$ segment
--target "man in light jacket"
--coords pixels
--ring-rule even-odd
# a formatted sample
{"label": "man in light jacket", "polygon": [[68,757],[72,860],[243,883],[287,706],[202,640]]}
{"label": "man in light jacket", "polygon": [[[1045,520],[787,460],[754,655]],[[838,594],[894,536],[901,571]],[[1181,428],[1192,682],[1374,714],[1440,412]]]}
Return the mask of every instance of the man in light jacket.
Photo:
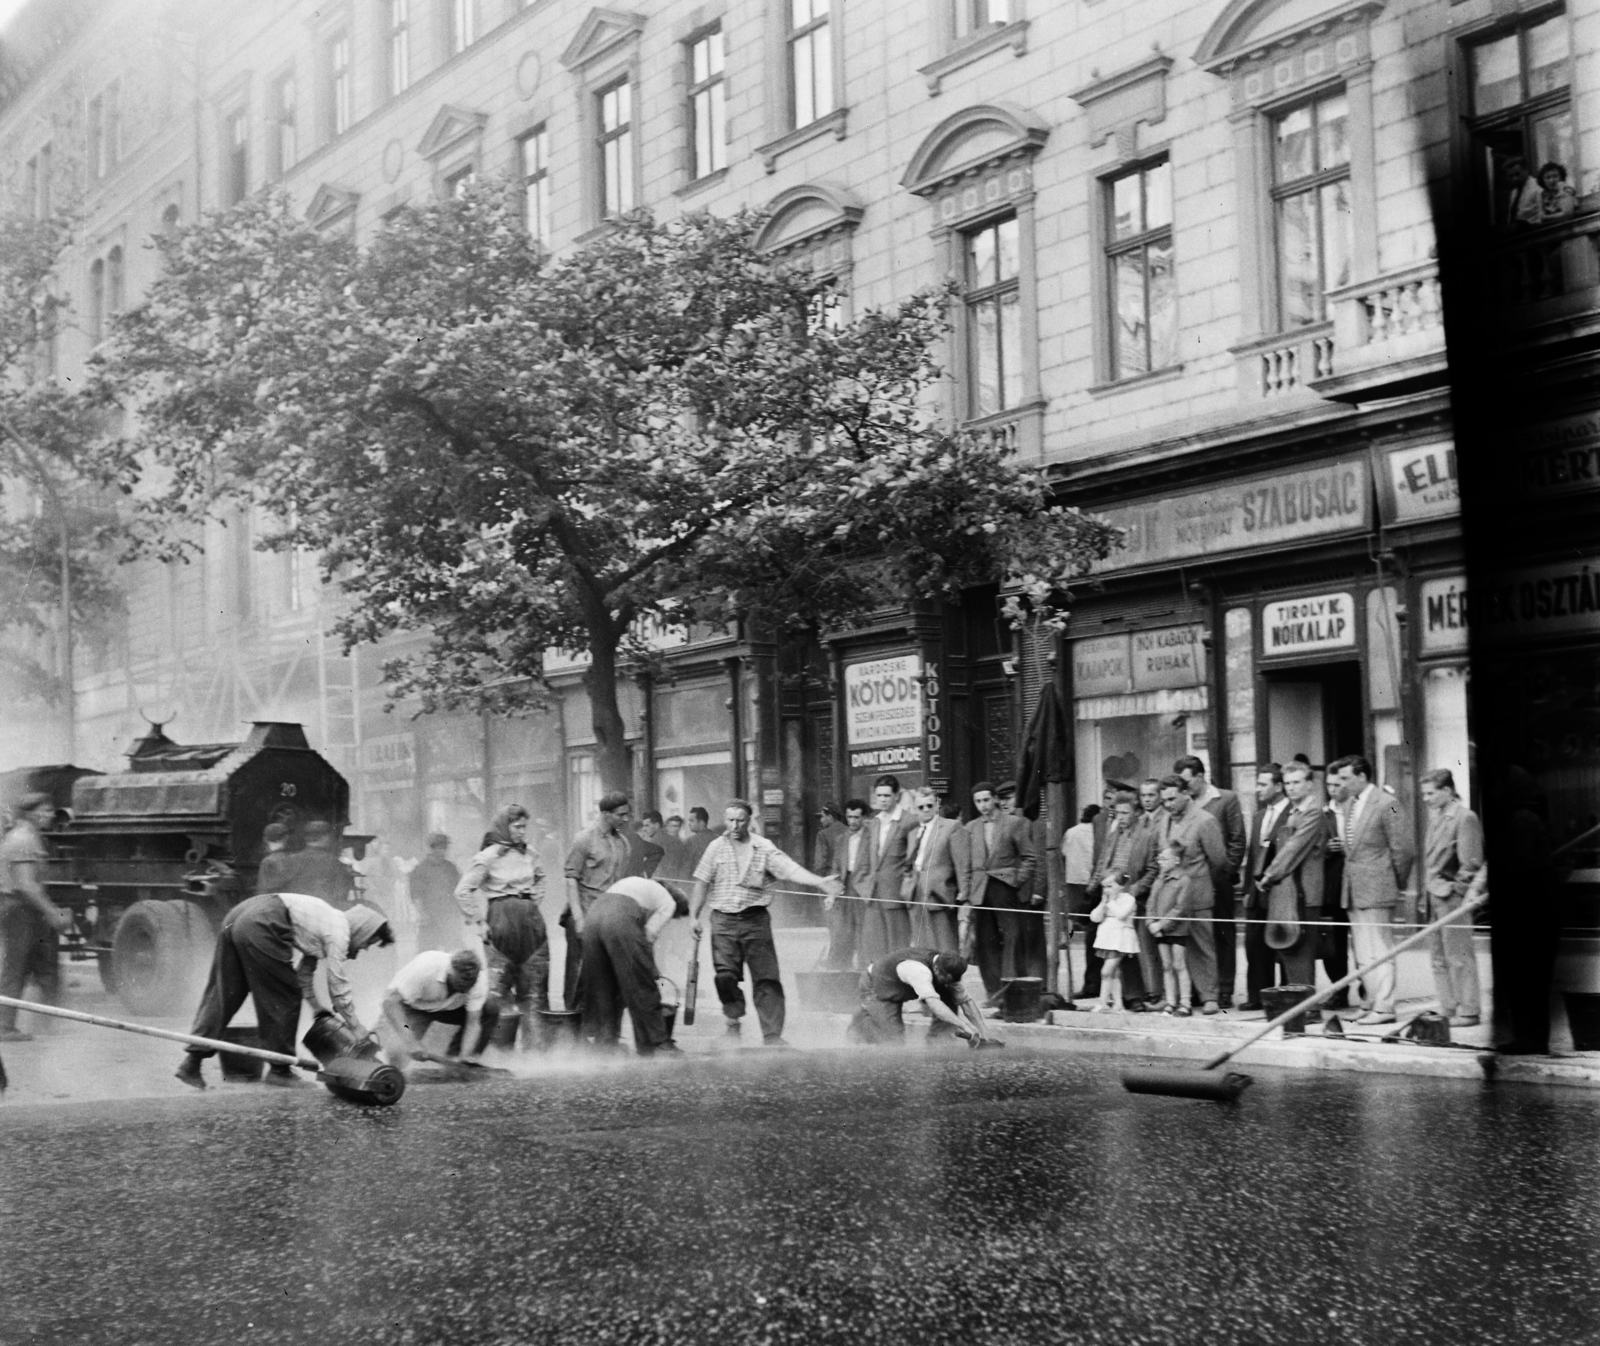
{"label": "man in light jacket", "polygon": [[1198,757],[1189,756],[1178,759],[1173,770],[1183,779],[1198,804],[1218,822],[1224,840],[1224,861],[1213,869],[1214,925],[1218,987],[1218,1003],[1223,1008],[1232,1007],[1237,968],[1237,937],[1234,916],[1235,892],[1247,848],[1247,835],[1242,808],[1236,792],[1219,787],[1210,781],[1205,763]]}
{"label": "man in light jacket", "polygon": [[1272,852],[1268,863],[1253,886],[1259,900],[1250,912],[1254,919],[1265,919],[1262,941],[1282,970],[1284,984],[1314,986],[1317,933],[1325,897],[1325,857],[1328,820],[1317,797],[1311,767],[1291,762],[1280,774],[1288,810],[1267,820],[1272,827]]}
{"label": "man in light jacket", "polygon": [[1020,940],[1019,921],[1039,919],[1026,912],[1026,901],[1019,895],[1029,890],[1036,862],[1027,820],[1003,813],[991,782],[982,781],[973,786],[973,801],[979,815],[966,825],[966,864],[964,889],[973,911],[968,942],[990,998],[997,996],[1005,979],[1015,977]]}
{"label": "man in light jacket", "polygon": [[850,799],[845,806],[845,828],[831,848],[833,867],[825,872],[840,880],[841,895],[824,897],[829,933],[828,969],[833,970],[852,970],[856,962],[865,908],[873,892],[873,835],[866,822],[870,809],[864,800]]}
{"label": "man in light jacket", "polygon": [[[1370,760],[1354,754],[1330,764],[1327,772],[1339,779],[1343,800],[1334,816],[1344,854],[1340,902],[1349,914],[1355,963],[1362,967],[1387,953],[1396,942],[1392,923],[1416,859],[1415,842],[1395,795],[1373,784]],[[1370,998],[1367,1011],[1357,1022],[1366,1026],[1395,1022],[1395,972],[1392,960],[1362,979]]]}
{"label": "man in light jacket", "polygon": [[919,825],[909,838],[911,865],[906,884],[915,904],[912,909],[912,945],[958,955],[960,947],[958,911],[966,896],[964,891],[966,834],[958,821],[942,816],[936,792],[926,788],[916,791],[915,802]]}
{"label": "man in light jacket", "polygon": [[[1452,773],[1447,769],[1436,769],[1422,776],[1421,794],[1430,814],[1423,851],[1425,920],[1431,923],[1459,909],[1484,862],[1483,830],[1477,815],[1458,800]],[[1473,930],[1466,922],[1449,925],[1430,938],[1433,979],[1441,1010],[1453,1027],[1471,1027],[1480,1023],[1481,997]]]}

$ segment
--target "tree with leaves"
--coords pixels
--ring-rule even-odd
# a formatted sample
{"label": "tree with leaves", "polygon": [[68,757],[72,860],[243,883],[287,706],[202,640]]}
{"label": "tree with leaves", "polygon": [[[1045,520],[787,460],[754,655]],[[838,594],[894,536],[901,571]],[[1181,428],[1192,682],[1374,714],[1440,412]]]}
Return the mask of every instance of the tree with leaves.
{"label": "tree with leaves", "polygon": [[1116,545],[1115,529],[1051,502],[1044,482],[985,440],[940,428],[930,406],[946,295],[928,292],[844,324],[818,319],[825,286],[805,270],[775,265],[754,247],[761,217],[694,215],[664,223],[636,213],[572,254],[553,260],[540,253],[504,189],[491,187],[398,213],[366,246],[309,228],[282,202],[256,199],[159,240],[166,272],[120,327],[104,365],[105,385],[126,401],[138,433],[128,448],[158,474],[143,504],[163,546],[179,547],[197,519],[249,500],[279,522],[264,545],[312,548],[346,596],[339,628],[352,645],[413,628],[429,633],[424,653],[386,666],[394,693],[419,697],[425,709],[464,704],[504,711],[541,699],[547,652],[583,654],[603,786],[623,790],[631,779],[616,686],[620,667],[647,658],[650,627],[757,619],[775,629],[842,627],[877,608],[1005,578],[1021,581],[1047,619],[1060,584]]}
{"label": "tree with leaves", "polygon": [[[56,270],[71,238],[72,219],[60,213],[42,220],[16,215],[0,216],[0,628],[9,634],[0,644],[0,671],[9,693],[31,703],[61,705],[71,715],[72,632],[100,623],[120,602],[112,573],[120,526],[117,511],[106,501],[95,443],[102,433],[102,413],[90,400],[54,377],[50,356],[54,335],[65,321],[65,306],[56,289]],[[53,636],[58,650],[52,659],[42,656]]]}

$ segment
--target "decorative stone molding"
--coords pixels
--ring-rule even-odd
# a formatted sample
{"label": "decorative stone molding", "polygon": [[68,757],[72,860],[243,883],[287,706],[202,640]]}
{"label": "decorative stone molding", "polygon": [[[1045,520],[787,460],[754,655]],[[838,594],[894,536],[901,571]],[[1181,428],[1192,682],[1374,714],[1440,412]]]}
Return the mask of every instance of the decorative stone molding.
{"label": "decorative stone molding", "polygon": [[1373,19],[1384,11],[1384,0],[1353,0],[1331,5],[1315,0],[1230,0],[1195,52],[1196,65],[1231,81],[1235,107],[1252,106],[1285,98],[1337,75],[1371,64],[1369,28]]}
{"label": "decorative stone molding", "polygon": [[1088,118],[1088,140],[1091,148],[1100,146],[1108,139],[1114,139],[1119,159],[1132,159],[1137,151],[1137,124],[1155,125],[1166,117],[1165,87],[1167,74],[1173,63],[1173,58],[1159,54],[1105,78],[1099,78],[1067,95],[1084,108]]}
{"label": "decorative stone molding", "polygon": [[757,154],[762,158],[765,170],[769,174],[775,172],[778,159],[787,152],[799,146],[831,134],[840,141],[846,137],[848,107],[839,107],[832,112],[757,148]]}
{"label": "decorative stone molding", "polygon": [[435,116],[418,147],[421,156],[431,161],[449,153],[471,138],[480,137],[487,122],[487,114],[466,109],[456,105],[444,105]]}
{"label": "decorative stone molding", "polygon": [[760,251],[795,261],[809,252],[813,269],[824,271],[839,270],[850,261],[850,238],[864,213],[864,208],[847,191],[824,184],[803,184],[780,193],[768,206],[769,216],[756,235],[755,246]]}
{"label": "decorative stone molding", "polygon": [[579,70],[607,56],[638,37],[647,22],[644,16],[619,10],[596,8],[589,13],[571,42],[558,59],[568,71]]}
{"label": "decorative stone molding", "polygon": [[329,229],[348,221],[352,218],[359,202],[359,192],[325,183],[318,187],[307,207],[306,220],[317,229]]}
{"label": "decorative stone molding", "polygon": [[942,222],[998,202],[1005,197],[1031,191],[1031,174],[1028,163],[1048,139],[1049,126],[1031,113],[1002,103],[968,107],[939,123],[916,150],[901,181],[906,190],[928,199],[939,195],[939,215]]}
{"label": "decorative stone molding", "polygon": [[919,69],[918,73],[926,78],[930,95],[939,95],[943,80],[956,71],[993,53],[1010,48],[1015,56],[1024,55],[1027,49],[1028,19],[1018,19],[1010,23],[992,26],[979,33],[963,39],[947,53]]}

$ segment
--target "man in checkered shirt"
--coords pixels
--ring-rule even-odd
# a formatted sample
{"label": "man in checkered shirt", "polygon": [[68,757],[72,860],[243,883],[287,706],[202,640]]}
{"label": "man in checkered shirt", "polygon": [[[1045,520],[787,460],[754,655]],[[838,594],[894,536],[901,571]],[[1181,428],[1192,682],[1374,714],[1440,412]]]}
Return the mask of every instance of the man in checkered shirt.
{"label": "man in checkered shirt", "polygon": [[771,878],[819,889],[836,898],[843,888],[838,880],[814,874],[788,857],[767,838],[749,832],[753,806],[744,800],[732,800],[724,811],[725,832],[708,845],[694,872],[694,887],[691,899],[696,935],[702,930],[704,907],[711,905],[712,958],[715,984],[727,1022],[727,1037],[739,1038],[746,1005],[741,986],[745,964],[750,968],[752,996],[766,1046],[784,1047],[785,1000],[771,926],[767,885]]}

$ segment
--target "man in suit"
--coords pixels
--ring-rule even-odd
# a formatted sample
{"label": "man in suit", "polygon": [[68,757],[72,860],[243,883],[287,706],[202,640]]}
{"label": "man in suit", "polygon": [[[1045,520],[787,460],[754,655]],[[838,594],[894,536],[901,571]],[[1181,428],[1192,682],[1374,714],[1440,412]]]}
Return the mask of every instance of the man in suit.
{"label": "man in suit", "polygon": [[1203,1013],[1214,1016],[1220,1009],[1217,973],[1218,960],[1212,918],[1215,907],[1214,877],[1226,869],[1226,851],[1221,827],[1214,815],[1199,804],[1182,775],[1170,774],[1159,782],[1165,814],[1157,832],[1158,849],[1177,841],[1183,848],[1182,870],[1189,881],[1189,916],[1186,946],[1187,960],[1196,998],[1200,1001]]}
{"label": "man in suit", "polygon": [[902,806],[899,780],[893,775],[881,775],[874,782],[872,801],[875,817],[867,824],[872,836],[872,893],[862,920],[860,946],[862,961],[868,963],[891,952],[911,945],[910,901],[905,882],[909,871],[908,839],[918,822]]}
{"label": "man in suit", "polygon": [[1260,888],[1260,878],[1272,863],[1288,823],[1291,804],[1286,795],[1284,769],[1274,762],[1259,769],[1256,779],[1257,810],[1252,820],[1242,880],[1241,898],[1246,917],[1244,944],[1246,959],[1246,1001],[1239,1007],[1248,1011],[1262,1009],[1260,991],[1276,983],[1276,960],[1265,940],[1266,893]]}
{"label": "man in suit", "polygon": [[629,845],[629,857],[623,877],[652,877],[666,857],[662,816],[658,811],[650,810],[643,813],[635,829],[625,834]]}
{"label": "man in suit", "polygon": [[820,874],[833,874],[837,868],[836,847],[841,843],[847,831],[841,810],[835,804],[822,804],[819,814],[819,830],[814,844],[813,871]]}
{"label": "man in suit", "polygon": [[331,823],[315,820],[306,824],[302,832],[304,847],[299,853],[290,853],[279,880],[285,886],[280,890],[319,898],[342,911],[353,905],[353,873],[339,860],[337,852],[338,831]]}
{"label": "man in suit", "polygon": [[[1345,858],[1339,904],[1348,912],[1355,960],[1360,967],[1389,952],[1395,941],[1392,923],[1416,859],[1415,843],[1395,795],[1373,784],[1371,762],[1354,754],[1329,765],[1330,778],[1336,775],[1344,798],[1336,816]],[[1368,1012],[1356,1022],[1363,1025],[1394,1023],[1395,971],[1391,961],[1362,979],[1369,997]]]}
{"label": "man in suit", "polygon": [[919,825],[910,838],[910,890],[915,904],[912,909],[912,945],[952,954],[960,954],[958,911],[965,898],[963,886],[966,835],[958,822],[942,816],[937,795],[927,788],[916,791],[915,800]]}
{"label": "man in suit", "polygon": [[1261,940],[1282,970],[1283,984],[1314,986],[1318,924],[1322,917],[1325,887],[1324,862],[1327,828],[1310,766],[1292,762],[1279,773],[1280,794],[1286,795],[1286,805],[1268,820],[1270,859],[1252,885],[1260,910],[1252,913],[1266,919]]}
{"label": "man in suit", "polygon": [[1247,834],[1241,805],[1236,793],[1217,786],[1209,781],[1205,763],[1197,757],[1190,756],[1179,759],[1173,769],[1186,783],[1196,802],[1218,822],[1224,838],[1225,863],[1213,873],[1215,912],[1214,934],[1216,949],[1219,1005],[1224,1008],[1232,1007],[1237,965],[1237,932],[1234,920],[1235,893],[1246,852]]}
{"label": "man in suit", "polygon": [[1020,893],[1029,890],[1036,862],[1026,821],[1004,814],[990,782],[982,781],[973,786],[973,801],[979,816],[966,825],[965,892],[973,911],[968,939],[986,990],[993,999],[1007,977],[1016,975],[1017,921],[1038,918],[1016,914],[1021,906]]}
{"label": "man in suit", "polygon": [[[1146,917],[1149,896],[1157,873],[1156,832],[1139,809],[1138,794],[1126,787],[1113,795],[1113,816],[1086,895],[1092,906],[1099,904],[1107,874],[1121,873],[1124,885],[1136,898],[1136,917]],[[1124,1006],[1129,1009],[1142,1009],[1146,1001],[1160,1001],[1163,978],[1158,948],[1143,919],[1137,919],[1135,929],[1141,945],[1137,965],[1125,959],[1122,965]],[[1099,959],[1093,954],[1091,933],[1087,958],[1092,969],[1095,988],[1099,986]],[[1085,996],[1089,996],[1089,979],[1086,975]]]}
{"label": "man in suit", "polygon": [[[1423,775],[1420,789],[1429,814],[1423,857],[1425,919],[1431,922],[1442,918],[1459,908],[1484,861],[1483,829],[1477,815],[1458,800],[1451,771],[1439,768]],[[1472,925],[1464,922],[1445,927],[1430,938],[1432,972],[1441,1010],[1457,1028],[1475,1026],[1480,1022],[1481,995]]]}
{"label": "man in suit", "polygon": [[1045,914],[1048,902],[1049,872],[1049,850],[1048,827],[1046,818],[1029,819],[1022,811],[1014,782],[1004,782],[995,790],[1003,812],[1017,819],[1026,830],[1035,858],[1035,866],[1030,884],[1019,895],[1020,910],[1031,914],[1016,917],[1017,937],[1013,975],[1045,979],[1047,959]]}
{"label": "man in suit", "polygon": [[838,878],[843,886],[839,899],[825,898],[830,943],[827,966],[831,970],[850,970],[855,966],[865,909],[873,892],[873,863],[872,834],[865,825],[869,807],[862,799],[850,799],[845,806],[845,823],[841,838],[831,851],[833,867],[822,872]]}

